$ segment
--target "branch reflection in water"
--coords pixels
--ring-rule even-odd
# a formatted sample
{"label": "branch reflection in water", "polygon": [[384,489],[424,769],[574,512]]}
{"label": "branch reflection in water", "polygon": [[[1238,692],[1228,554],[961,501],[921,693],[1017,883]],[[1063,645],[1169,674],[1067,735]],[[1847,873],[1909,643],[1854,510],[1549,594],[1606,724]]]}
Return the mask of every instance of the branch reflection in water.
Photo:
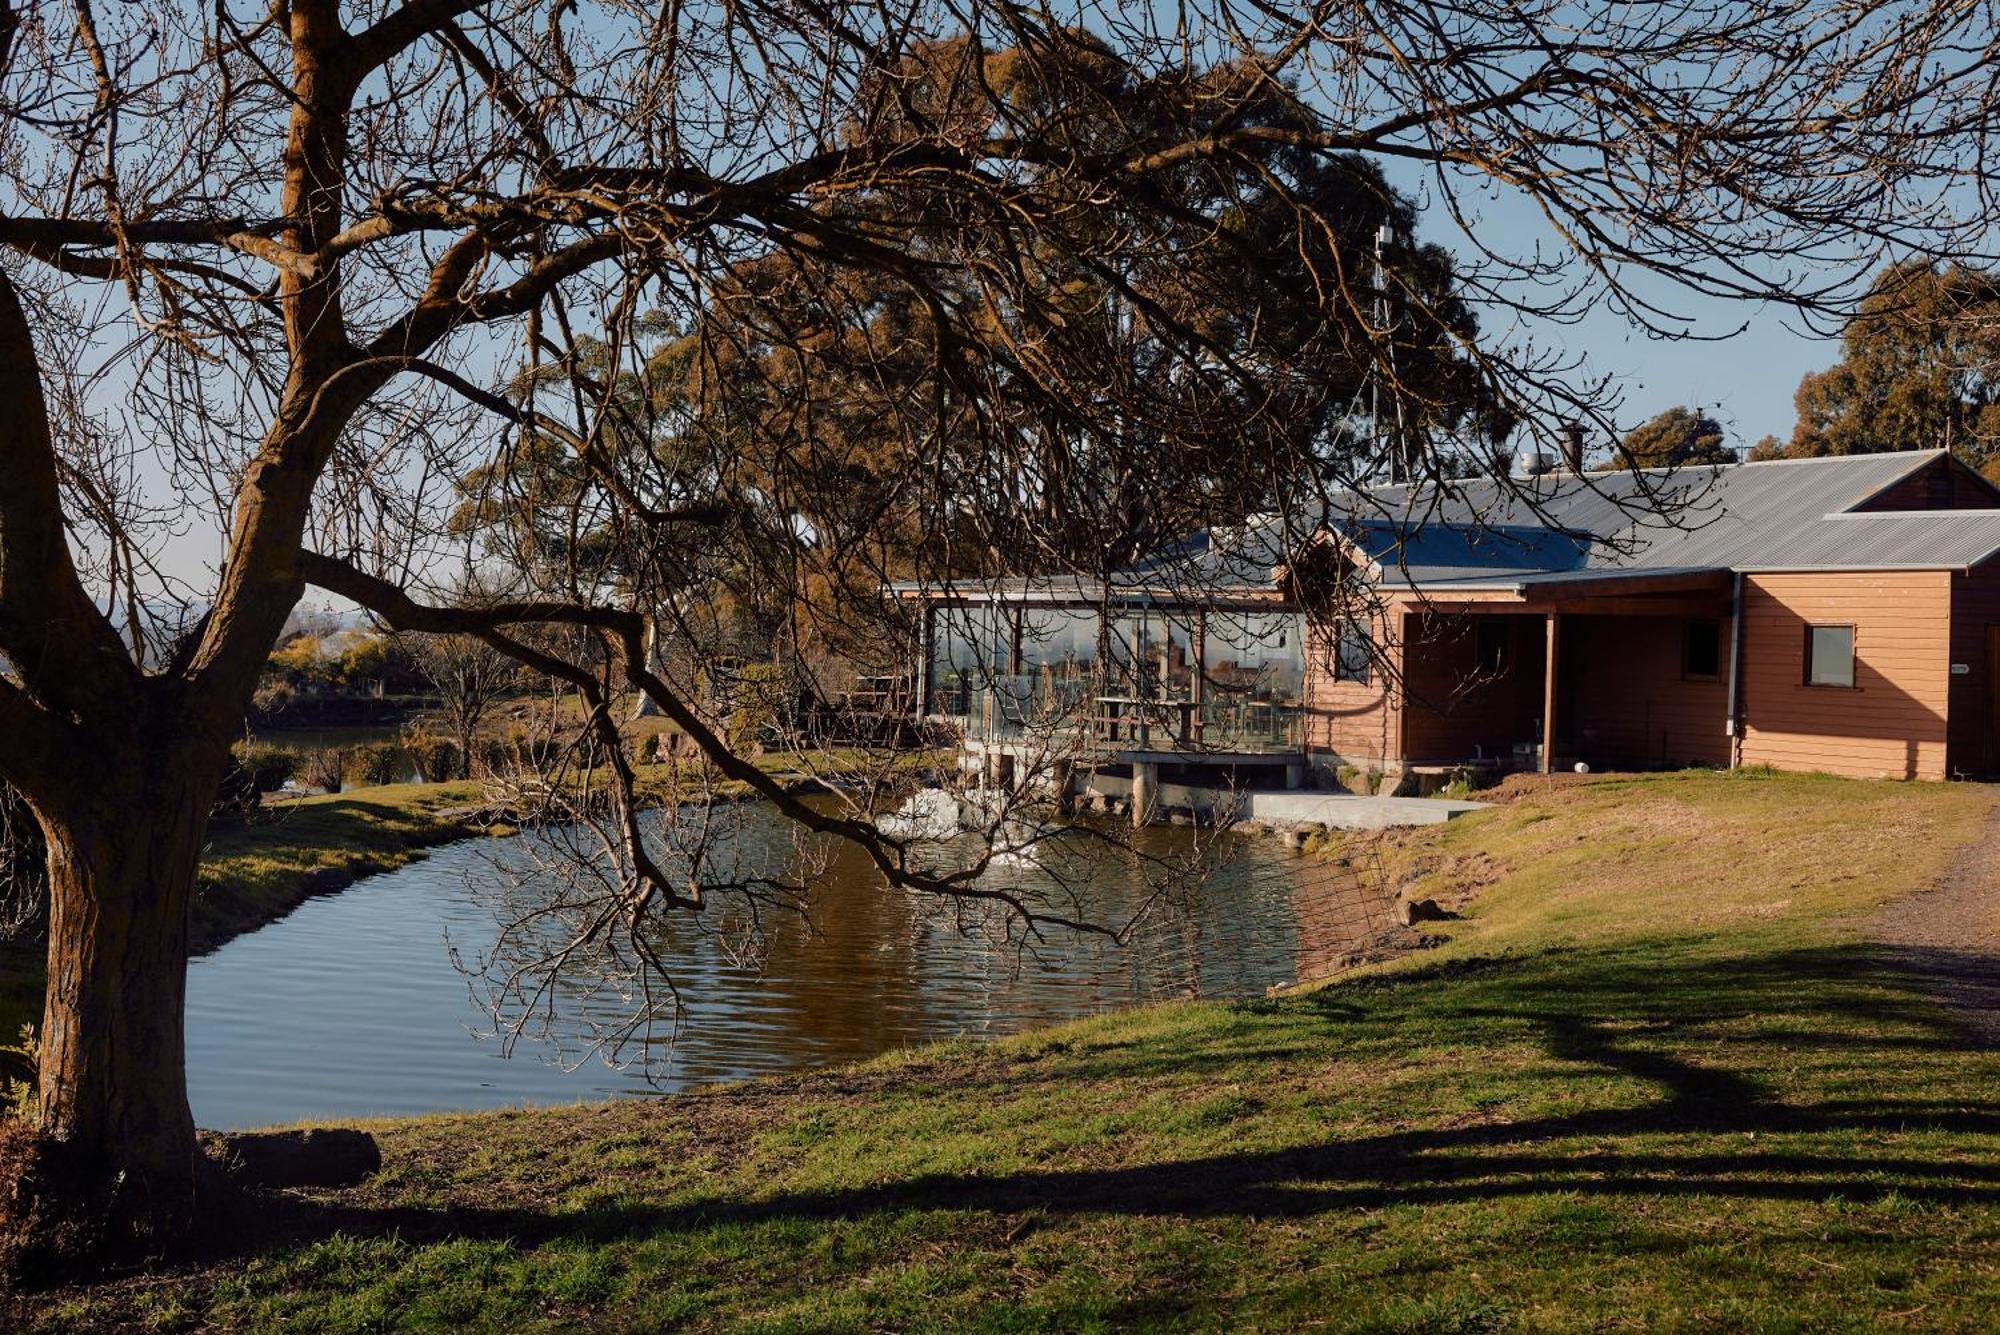
{"label": "branch reflection in water", "polygon": [[[598,942],[576,947],[548,987],[533,965],[576,937],[560,909],[602,899],[568,880],[590,864],[545,841],[579,838],[574,829],[448,846],[419,862],[319,900],[195,963],[189,989],[191,1096],[199,1123],[224,1128],[304,1118],[419,1112],[643,1093],[833,1064],[950,1036],[1009,1034],[1031,1025],[1164,999],[1260,996],[1269,985],[1323,972],[1385,930],[1388,896],[1375,871],[1302,857],[1269,840],[1156,827],[1101,843],[1085,832],[1038,833],[982,876],[1029,894],[1087,894],[1098,920],[1130,923],[1125,940],[1054,930],[1027,939],[997,910],[895,890],[846,842],[804,834],[760,803],[715,808],[705,840],[704,874],[764,880],[791,900],[774,912],[776,893],[710,919],[680,913],[645,936],[676,990],[645,982],[631,953]],[[956,839],[931,842],[925,854],[943,866],[961,847]],[[513,1033],[511,1060],[491,1037]]]}

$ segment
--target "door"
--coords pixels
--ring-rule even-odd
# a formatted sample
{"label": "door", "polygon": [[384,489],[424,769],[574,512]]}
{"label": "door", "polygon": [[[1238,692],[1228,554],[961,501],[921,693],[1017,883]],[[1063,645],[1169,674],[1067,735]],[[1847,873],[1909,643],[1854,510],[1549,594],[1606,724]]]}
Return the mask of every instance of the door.
{"label": "door", "polygon": [[1986,708],[1986,753],[1984,770],[1988,776],[2000,775],[2000,624],[1989,624],[1986,629],[1985,682]]}

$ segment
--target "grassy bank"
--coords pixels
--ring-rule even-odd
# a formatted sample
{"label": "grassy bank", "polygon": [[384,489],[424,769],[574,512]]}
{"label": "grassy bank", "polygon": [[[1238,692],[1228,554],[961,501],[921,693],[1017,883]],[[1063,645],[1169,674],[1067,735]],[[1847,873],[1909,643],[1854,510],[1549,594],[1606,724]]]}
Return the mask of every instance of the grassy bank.
{"label": "grassy bank", "polygon": [[1466,905],[1438,952],[1297,996],[1248,1004],[1176,1004],[1069,1025],[994,1045],[949,1045],[824,1075],[644,1102],[379,1123],[385,1169],[358,1189],[300,1195],[245,1260],[45,1297],[23,1313],[42,1329],[104,1323],[328,1330],[719,1326],[764,1329],[1185,1327],[1395,1331],[1984,1329],[2000,1305],[2000,1058],[1968,1048],[1952,1021],[1859,939],[1869,909],[1924,886],[1980,828],[1992,797],[1983,790],[1751,776],[1666,776],[1541,792],[1387,848],[1397,870]]}

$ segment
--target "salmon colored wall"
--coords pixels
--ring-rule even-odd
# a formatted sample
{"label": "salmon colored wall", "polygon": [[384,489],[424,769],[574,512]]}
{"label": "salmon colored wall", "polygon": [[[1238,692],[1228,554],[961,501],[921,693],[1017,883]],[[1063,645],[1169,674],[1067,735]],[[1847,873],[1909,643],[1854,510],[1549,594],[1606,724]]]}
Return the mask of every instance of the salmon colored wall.
{"label": "salmon colored wall", "polygon": [[1332,639],[1327,627],[1313,624],[1308,631],[1308,658],[1305,675],[1306,743],[1310,752],[1332,752],[1342,760],[1358,763],[1377,762],[1400,755],[1400,703],[1385,686],[1401,668],[1401,635],[1389,629],[1402,623],[1400,611],[1378,618],[1374,632],[1378,658],[1384,660],[1372,669],[1369,683],[1337,681],[1333,670]]}
{"label": "salmon colored wall", "polygon": [[[1837,572],[1748,576],[1745,580],[1742,701],[1745,723],[1741,762],[1865,777],[1946,778],[1946,728],[1951,634],[1952,576],[1947,572]],[[1855,625],[1855,688],[1804,686],[1805,631],[1809,624]]]}
{"label": "salmon colored wall", "polygon": [[1730,623],[1726,616],[1719,619],[1720,669],[1715,680],[1684,677],[1686,621],[1675,617],[1564,617],[1561,659],[1567,667],[1564,705],[1572,712],[1566,727],[1559,708],[1558,731],[1577,757],[1598,768],[1646,768],[1698,764],[1727,765],[1731,751],[1726,729]]}
{"label": "salmon colored wall", "polygon": [[[1745,719],[1740,762],[1865,777],[1941,779],[1983,763],[1986,742],[1984,626],[2000,622],[2000,567],[1966,576],[1940,572],[1847,572],[1746,576],[1740,708]],[[1458,689],[1475,665],[1477,639],[1469,619],[1396,612],[1391,619],[1404,632],[1392,639],[1378,628],[1380,651],[1401,667],[1404,692],[1391,691],[1382,671],[1367,685],[1334,682],[1321,637],[1307,672],[1308,746],[1353,761],[1404,758],[1416,763],[1451,763],[1481,750],[1492,756],[1523,740],[1541,711],[1544,624],[1539,614],[1500,616],[1510,627],[1510,661],[1504,673],[1469,690]],[[1730,650],[1724,619],[1721,672],[1714,682],[1682,678],[1683,620],[1676,617],[1564,617],[1560,731],[1563,748],[1600,767],[1729,762],[1730,744],[1724,729]],[[1855,689],[1804,685],[1805,629],[1810,624],[1853,624],[1856,629]],[[1952,660],[1974,665],[1968,678],[1950,678]]]}

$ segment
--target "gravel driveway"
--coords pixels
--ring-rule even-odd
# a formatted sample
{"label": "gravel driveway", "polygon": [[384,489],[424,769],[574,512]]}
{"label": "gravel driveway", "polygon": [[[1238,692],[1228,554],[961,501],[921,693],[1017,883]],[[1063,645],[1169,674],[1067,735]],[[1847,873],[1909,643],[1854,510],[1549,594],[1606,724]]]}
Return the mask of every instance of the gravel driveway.
{"label": "gravel driveway", "polygon": [[1982,838],[1962,851],[1937,888],[1886,906],[1870,923],[1869,937],[1885,945],[1890,962],[1918,977],[1941,1000],[1960,1013],[1971,1031],[1986,1042],[2000,1045],[2000,806],[1994,807]]}

